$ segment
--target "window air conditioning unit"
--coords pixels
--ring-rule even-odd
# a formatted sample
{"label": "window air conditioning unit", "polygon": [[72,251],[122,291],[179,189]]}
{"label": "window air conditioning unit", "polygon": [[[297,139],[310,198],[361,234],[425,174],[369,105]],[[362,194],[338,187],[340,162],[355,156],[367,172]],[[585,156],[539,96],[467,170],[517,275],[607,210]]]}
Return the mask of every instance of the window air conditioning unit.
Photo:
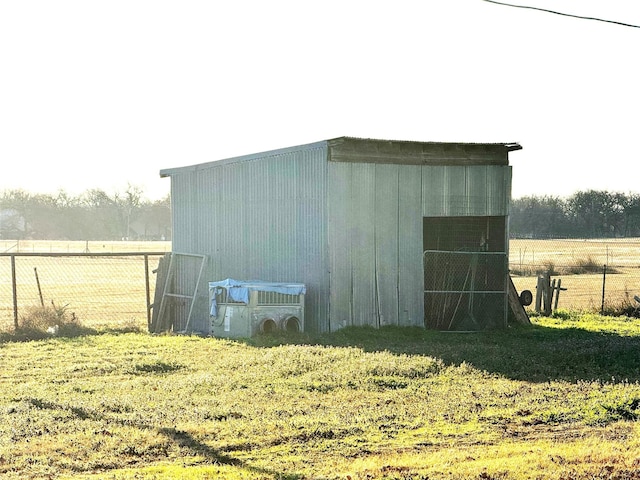
{"label": "window air conditioning unit", "polygon": [[294,332],[304,332],[304,298],[306,291],[305,285],[297,283],[280,283],[257,281],[241,281],[228,279],[217,282],[209,282],[210,318],[210,332],[213,336],[231,338],[251,337],[259,333],[271,333],[279,330]]}

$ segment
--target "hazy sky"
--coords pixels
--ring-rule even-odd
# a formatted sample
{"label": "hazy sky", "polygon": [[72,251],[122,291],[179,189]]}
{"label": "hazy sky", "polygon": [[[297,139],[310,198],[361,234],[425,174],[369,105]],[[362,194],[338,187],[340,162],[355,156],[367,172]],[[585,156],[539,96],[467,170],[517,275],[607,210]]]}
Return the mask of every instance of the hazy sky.
{"label": "hazy sky", "polygon": [[[117,1],[30,1],[8,0],[0,2],[0,190],[18,188],[37,193],[53,193],[62,189],[74,195],[93,188],[122,192],[129,184],[140,187],[151,200],[168,194],[170,179],[159,177],[159,170],[344,136],[405,140],[460,142],[519,142],[524,149],[510,154],[513,171],[513,196],[546,195],[568,196],[581,189],[640,192],[640,118],[640,29],[491,4],[481,0],[307,1]],[[640,3],[636,0],[512,0],[516,3],[640,25]]]}

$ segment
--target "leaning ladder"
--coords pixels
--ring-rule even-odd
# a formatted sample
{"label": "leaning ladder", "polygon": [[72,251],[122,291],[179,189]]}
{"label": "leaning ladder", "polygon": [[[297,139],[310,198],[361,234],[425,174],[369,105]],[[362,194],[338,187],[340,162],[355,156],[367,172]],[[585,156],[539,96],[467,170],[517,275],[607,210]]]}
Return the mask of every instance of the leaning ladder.
{"label": "leaning ladder", "polygon": [[[166,319],[167,301],[170,298],[179,298],[191,301],[184,331],[189,331],[190,323],[194,305],[207,258],[206,255],[186,253],[171,252],[169,265],[162,289],[162,295],[157,317],[157,322],[161,330],[169,330],[170,325]],[[170,291],[177,268],[177,260],[181,257],[191,257],[200,259],[200,264],[198,274],[193,289],[193,294],[189,295]]]}

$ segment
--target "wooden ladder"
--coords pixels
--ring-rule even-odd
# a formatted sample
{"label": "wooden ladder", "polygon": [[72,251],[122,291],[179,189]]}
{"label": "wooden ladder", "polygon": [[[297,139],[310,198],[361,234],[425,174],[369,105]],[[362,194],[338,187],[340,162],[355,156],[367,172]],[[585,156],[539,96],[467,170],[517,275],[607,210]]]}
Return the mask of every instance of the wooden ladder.
{"label": "wooden ladder", "polygon": [[[150,330],[154,333],[159,333],[164,331],[168,331],[174,326],[167,312],[167,304],[169,299],[174,298],[179,298],[190,302],[190,304],[184,331],[189,331],[192,314],[195,301],[207,259],[206,255],[186,253],[172,252],[169,259],[169,264],[166,270],[159,268],[158,284],[161,286],[160,303],[156,313],[154,309],[154,318],[151,323]],[[197,276],[193,286],[192,294],[188,294],[173,292],[171,290],[177,269],[177,265],[180,257],[190,257],[200,259],[200,263]],[[158,298],[158,292],[155,297]]]}

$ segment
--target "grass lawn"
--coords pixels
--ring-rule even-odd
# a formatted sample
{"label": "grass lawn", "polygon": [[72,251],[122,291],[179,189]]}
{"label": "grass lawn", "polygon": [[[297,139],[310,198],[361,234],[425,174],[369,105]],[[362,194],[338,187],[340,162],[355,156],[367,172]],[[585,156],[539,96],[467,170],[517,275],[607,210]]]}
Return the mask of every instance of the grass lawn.
{"label": "grass lawn", "polygon": [[639,320],[563,313],[557,318],[533,318],[534,325],[499,332],[445,333],[405,328],[351,328],[327,335],[263,336],[241,341],[194,337],[99,331],[89,335],[17,342],[5,335],[0,343],[0,477],[8,479],[43,478],[138,479],[144,478],[317,479],[640,479],[640,327]]}

